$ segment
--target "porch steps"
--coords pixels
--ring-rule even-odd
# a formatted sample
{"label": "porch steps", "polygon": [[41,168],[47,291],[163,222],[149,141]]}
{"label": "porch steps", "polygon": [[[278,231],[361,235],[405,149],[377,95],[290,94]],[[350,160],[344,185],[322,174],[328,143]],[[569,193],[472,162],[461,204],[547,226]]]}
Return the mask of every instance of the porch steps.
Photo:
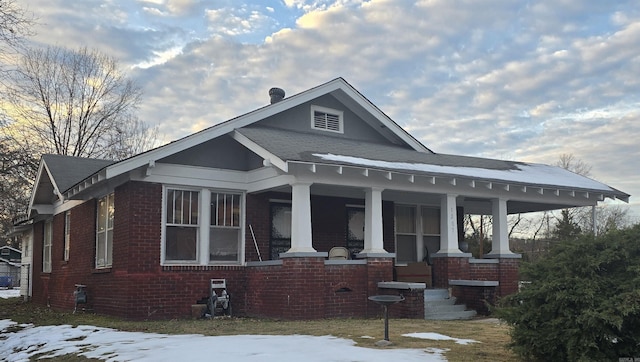
{"label": "porch steps", "polygon": [[462,304],[456,304],[456,297],[450,297],[448,289],[425,289],[424,293],[425,311],[425,320],[453,320],[470,319],[476,315],[476,311],[472,310],[467,310],[466,305]]}

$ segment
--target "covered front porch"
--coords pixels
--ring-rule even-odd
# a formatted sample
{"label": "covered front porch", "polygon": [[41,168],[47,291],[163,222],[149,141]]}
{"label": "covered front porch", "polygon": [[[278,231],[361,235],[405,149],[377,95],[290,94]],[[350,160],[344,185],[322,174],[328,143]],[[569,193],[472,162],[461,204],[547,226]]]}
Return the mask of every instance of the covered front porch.
{"label": "covered front porch", "polygon": [[[566,197],[585,203],[594,201],[583,195],[581,200],[565,191],[555,191],[444,176],[429,176],[391,172],[378,169],[298,163],[288,165],[289,175],[273,175],[289,183],[247,193],[247,221],[251,234],[246,242],[247,290],[260,302],[247,308],[248,314],[264,316],[288,316],[292,318],[317,318],[343,316],[370,316],[379,314],[379,307],[367,300],[368,295],[401,293],[416,300],[401,307],[400,315],[411,318],[423,318],[425,304],[417,301],[420,287],[449,288],[463,301],[474,308],[482,308],[485,300],[494,300],[517,291],[519,255],[509,249],[507,213],[543,210],[547,207],[557,208]],[[459,249],[463,239],[462,218],[466,212],[493,216],[492,249],[481,260]],[[413,282],[410,288],[381,288],[379,283],[397,281],[396,270],[413,263],[422,263],[431,269],[431,277],[421,286]],[[328,256],[332,247],[346,247],[351,253],[350,260],[331,260]],[[261,213],[256,210],[270,210]]]}

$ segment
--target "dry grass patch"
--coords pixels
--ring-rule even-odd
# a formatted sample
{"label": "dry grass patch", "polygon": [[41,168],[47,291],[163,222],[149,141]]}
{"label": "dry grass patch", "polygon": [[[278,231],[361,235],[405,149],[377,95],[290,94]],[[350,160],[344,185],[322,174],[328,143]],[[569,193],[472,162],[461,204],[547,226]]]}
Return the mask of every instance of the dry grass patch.
{"label": "dry grass patch", "polygon": [[[377,348],[374,344],[384,336],[384,319],[332,319],[305,321],[297,321],[243,318],[217,318],[210,320],[129,321],[96,314],[59,312],[14,299],[0,300],[0,319],[10,319],[19,323],[32,323],[36,325],[57,325],[61,324],[80,325],[92,325],[120,330],[172,334],[199,334],[215,336],[224,335],[290,335],[295,334],[321,336],[327,335],[354,340],[360,347]],[[449,350],[443,355],[450,361],[513,361],[517,359],[506,347],[510,340],[508,326],[494,321],[479,320],[463,321],[431,321],[407,319],[390,319],[389,324],[389,336],[394,345],[387,348],[414,348],[419,349],[436,348]],[[433,340],[405,337],[401,335],[415,332],[420,333],[431,332],[461,339],[472,339],[481,343],[458,344],[453,341]]]}

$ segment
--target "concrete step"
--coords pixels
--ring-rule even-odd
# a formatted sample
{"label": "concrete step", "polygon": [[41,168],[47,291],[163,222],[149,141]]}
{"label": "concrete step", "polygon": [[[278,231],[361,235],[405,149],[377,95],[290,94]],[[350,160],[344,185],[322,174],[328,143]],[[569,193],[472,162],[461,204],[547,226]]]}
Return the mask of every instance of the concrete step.
{"label": "concrete step", "polygon": [[448,299],[449,297],[449,290],[447,289],[425,289],[424,292],[424,297],[425,301],[430,300],[437,300]]}
{"label": "concrete step", "polygon": [[444,313],[453,312],[464,311],[467,309],[465,304],[434,304],[428,303],[426,304],[425,305],[425,313],[436,313],[440,312]]}
{"label": "concrete step", "polygon": [[425,307],[425,319],[430,320],[456,320],[469,319],[475,316],[476,312],[472,310],[467,310],[466,305],[462,304],[456,304],[456,297],[450,297],[448,289],[426,289],[424,293]]}
{"label": "concrete step", "polygon": [[474,317],[477,313],[473,310],[464,310],[466,311],[453,312],[443,313],[425,314],[425,320],[461,320],[470,319]]}

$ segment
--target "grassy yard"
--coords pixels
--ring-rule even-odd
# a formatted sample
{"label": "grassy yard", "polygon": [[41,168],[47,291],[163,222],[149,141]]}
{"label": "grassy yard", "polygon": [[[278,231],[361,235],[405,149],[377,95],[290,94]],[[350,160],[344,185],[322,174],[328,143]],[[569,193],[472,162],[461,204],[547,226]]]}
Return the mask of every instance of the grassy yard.
{"label": "grassy yard", "polygon": [[[61,324],[80,325],[92,325],[130,331],[176,334],[231,335],[246,334],[285,335],[297,334],[321,336],[330,335],[354,340],[360,347],[377,348],[374,343],[384,337],[384,324],[382,319],[335,319],[304,321],[295,321],[240,318],[218,318],[211,320],[130,321],[94,314],[80,312],[76,314],[54,311],[50,309],[23,302],[18,298],[0,299],[0,319],[10,319],[19,323],[31,323],[37,325],[57,325]],[[399,319],[391,319],[389,323],[389,336],[394,345],[386,348],[435,348],[448,349],[444,356],[450,361],[513,361],[517,358],[505,347],[509,341],[508,329],[506,325],[489,320],[478,319],[469,321],[434,321]],[[440,341],[403,337],[402,333],[433,332],[456,338],[471,339],[481,342],[464,345],[457,344],[453,341]],[[79,361],[87,359],[80,357],[64,356],[63,361]],[[361,338],[369,335],[374,338]]]}

